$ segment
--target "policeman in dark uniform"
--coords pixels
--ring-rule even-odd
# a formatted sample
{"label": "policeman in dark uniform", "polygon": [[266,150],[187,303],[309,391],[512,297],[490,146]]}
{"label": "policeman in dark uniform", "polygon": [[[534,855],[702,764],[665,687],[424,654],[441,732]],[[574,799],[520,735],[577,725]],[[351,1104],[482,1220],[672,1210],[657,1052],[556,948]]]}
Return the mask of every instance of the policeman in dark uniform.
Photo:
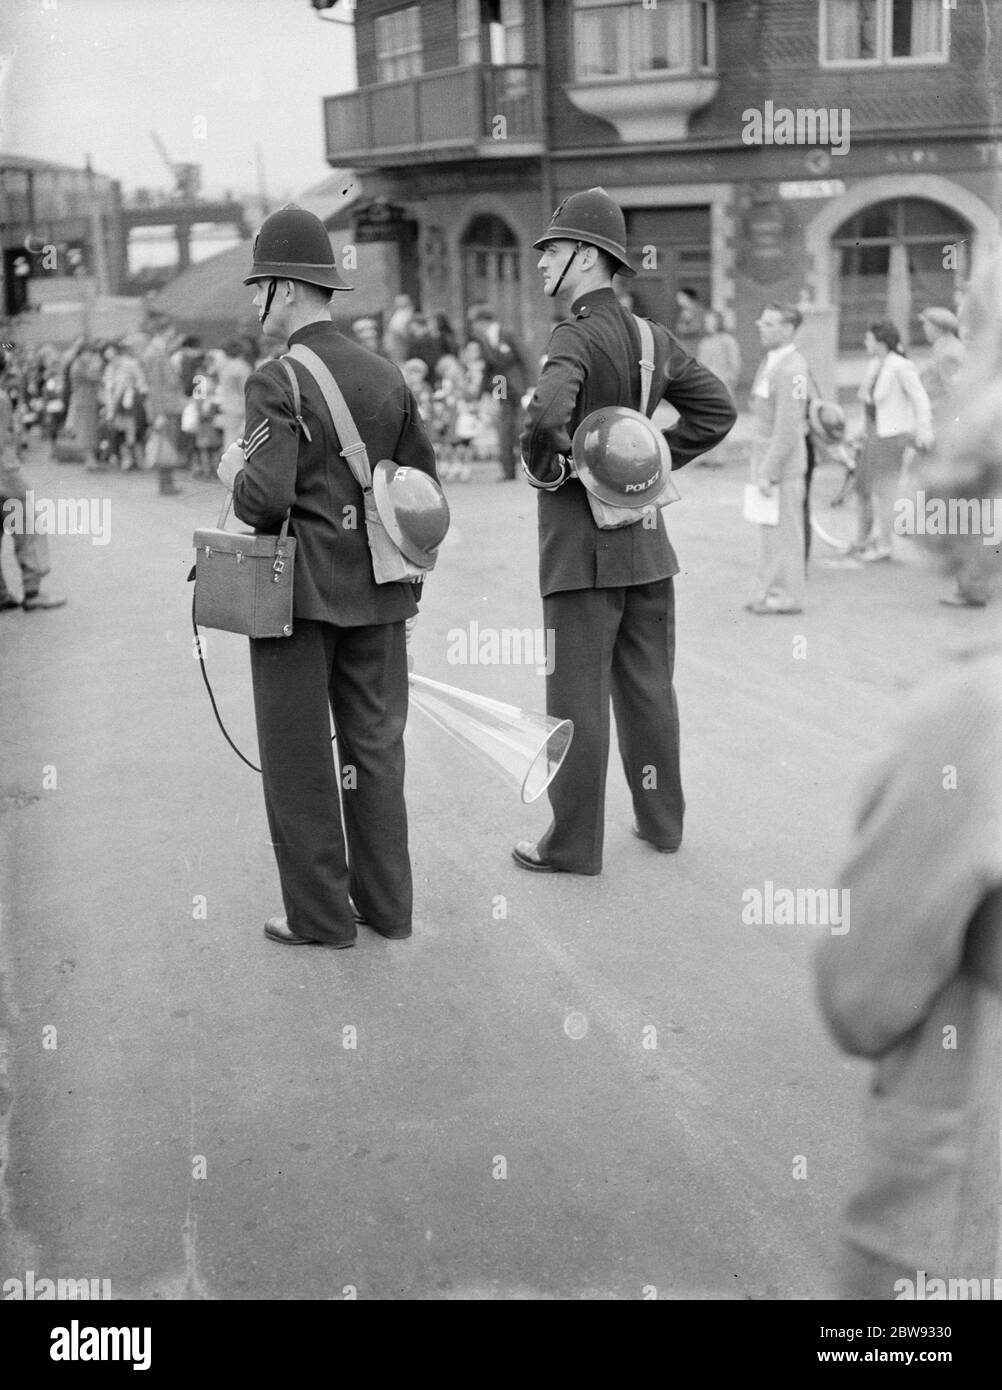
{"label": "policeman in dark uniform", "polygon": [[[233,488],[235,515],[262,532],[277,533],[289,508],[297,547],[294,577],[294,631],[292,637],[250,640],[251,668],[266,807],[287,916],[270,919],[264,930],[270,939],[287,944],[353,945],[358,920],[390,939],[411,934],[412,886],[404,795],[404,729],[409,705],[405,622],[417,612],[412,583],[375,584],[367,541],[362,490],[344,458],[325,403],[311,373],[293,362],[301,393],[301,430],[283,363],[273,360],[254,372],[247,381],[244,435],[235,465],[224,460],[219,477]],[[388,458],[436,477],[434,452],[400,370],[339,333],[329,318],[331,292],[351,289],[339,277],[329,236],[317,216],[291,205],[267,217],[255,242],[253,268],[243,283],[255,285],[260,322],[270,335],[313,349],[336,378],[373,463]],[[335,724],[340,766],[340,787],[330,745],[330,712]]]}
{"label": "policeman in dark uniform", "polygon": [[[537,242],[546,296],[568,296],[572,318],[555,327],[522,437],[523,467],[539,494],[540,578],[545,627],[554,633],[554,666],[547,678],[547,713],[574,722],[574,735],[566,761],[549,789],[554,821],[537,845],[523,840],[512,850],[516,863],[528,870],[598,874],[602,867],[605,780],[608,758],[610,693],[615,713],[620,749],[634,804],[636,834],[664,852],[677,850],[682,840],[684,803],[680,777],[678,716],[674,688],[674,576],[680,569],[658,507],[642,521],[613,530],[599,529],[568,457],[576,425],[597,408],[618,405],[639,408],[641,342],[636,320],[620,303],[611,283],[615,273],[634,276],[625,252],[625,221],[620,207],[600,188],[566,198]],[[676,426],[663,432],[676,469],[721,442],[735,423],[735,409],[724,383],[687,353],[667,329],[652,322],[655,358],[648,413],[662,397],[681,414]]]}

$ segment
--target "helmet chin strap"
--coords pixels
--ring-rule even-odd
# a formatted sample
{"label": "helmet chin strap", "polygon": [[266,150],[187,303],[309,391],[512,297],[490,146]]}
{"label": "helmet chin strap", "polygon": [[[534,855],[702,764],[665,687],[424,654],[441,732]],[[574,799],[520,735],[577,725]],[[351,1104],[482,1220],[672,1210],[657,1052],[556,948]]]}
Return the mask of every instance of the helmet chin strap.
{"label": "helmet chin strap", "polygon": [[277,279],[273,278],[270,281],[263,309],[259,315],[259,323],[262,329],[271,310],[274,296],[277,288]]}
{"label": "helmet chin strap", "polygon": [[556,297],[559,291],[567,272],[576,256],[583,248],[583,244],[579,241],[568,258],[555,286],[552,291],[551,297]]}

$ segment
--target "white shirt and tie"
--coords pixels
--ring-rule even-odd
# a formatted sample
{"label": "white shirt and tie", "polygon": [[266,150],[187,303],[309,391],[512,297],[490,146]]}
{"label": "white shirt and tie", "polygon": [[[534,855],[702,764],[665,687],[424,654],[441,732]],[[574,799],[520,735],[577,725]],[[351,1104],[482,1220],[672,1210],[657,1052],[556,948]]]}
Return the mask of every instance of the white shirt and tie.
{"label": "white shirt and tie", "polygon": [[768,351],[757,371],[750,394],[767,400],[771,393],[770,382],[771,374],[776,364],[784,357],[796,350],[796,343],[792,341],[782,346]]}

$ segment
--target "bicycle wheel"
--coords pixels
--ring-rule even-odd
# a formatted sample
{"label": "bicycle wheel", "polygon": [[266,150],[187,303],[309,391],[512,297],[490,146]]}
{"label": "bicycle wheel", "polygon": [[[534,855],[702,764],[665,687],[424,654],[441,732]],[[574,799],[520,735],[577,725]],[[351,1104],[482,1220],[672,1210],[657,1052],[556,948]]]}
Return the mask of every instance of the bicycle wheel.
{"label": "bicycle wheel", "polygon": [[830,557],[848,555],[854,543],[857,527],[856,501],[846,468],[842,463],[824,459],[816,467],[813,474],[810,500],[810,521],[813,539],[825,549],[818,555],[826,554]]}

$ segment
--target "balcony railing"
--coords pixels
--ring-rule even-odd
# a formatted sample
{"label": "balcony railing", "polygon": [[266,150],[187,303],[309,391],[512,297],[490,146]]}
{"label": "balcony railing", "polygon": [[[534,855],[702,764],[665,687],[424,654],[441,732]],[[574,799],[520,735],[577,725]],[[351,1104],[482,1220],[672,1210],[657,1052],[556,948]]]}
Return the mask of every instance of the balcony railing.
{"label": "balcony railing", "polygon": [[335,166],[383,164],[397,156],[411,160],[538,154],[543,148],[543,118],[540,70],[528,65],[490,66],[472,65],[426,73],[406,80],[372,85],[353,92],[324,99],[327,160]]}

